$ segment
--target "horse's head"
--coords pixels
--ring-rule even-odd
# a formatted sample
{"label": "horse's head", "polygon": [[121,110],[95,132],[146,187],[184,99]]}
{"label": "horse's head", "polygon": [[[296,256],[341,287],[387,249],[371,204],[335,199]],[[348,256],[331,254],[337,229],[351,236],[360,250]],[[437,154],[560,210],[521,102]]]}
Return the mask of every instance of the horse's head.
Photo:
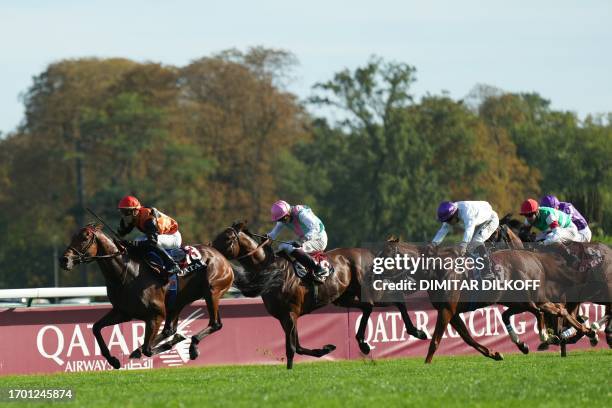
{"label": "horse's head", "polygon": [[[247,220],[236,222],[219,234],[212,242],[212,246],[224,255],[227,259],[245,260],[249,261],[254,265],[261,265],[270,259],[269,254],[263,246],[258,244],[256,240],[251,235],[247,228]],[[268,245],[267,247],[272,248]]]}
{"label": "horse's head", "polygon": [[93,224],[88,224],[72,236],[70,244],[59,259],[60,266],[65,270],[69,271],[76,265],[87,261],[98,254],[99,244],[97,238],[98,233],[102,230],[102,226]]}

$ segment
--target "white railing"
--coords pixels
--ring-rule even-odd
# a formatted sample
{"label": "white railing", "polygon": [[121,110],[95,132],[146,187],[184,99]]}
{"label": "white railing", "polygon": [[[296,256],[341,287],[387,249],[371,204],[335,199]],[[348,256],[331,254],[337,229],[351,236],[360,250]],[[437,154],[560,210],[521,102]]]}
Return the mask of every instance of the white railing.
{"label": "white railing", "polygon": [[[0,289],[0,299],[19,299],[24,298],[28,299],[45,298],[61,298],[84,297],[100,297],[107,296],[107,289],[104,285],[97,287],[59,287],[37,288],[15,289]],[[237,289],[232,287],[228,292],[231,295],[237,295],[241,293]]]}
{"label": "white railing", "polygon": [[33,298],[78,297],[107,296],[107,291],[105,286],[100,286],[98,287],[58,287],[38,288],[16,289],[4,289],[0,290],[0,299],[22,298],[35,299]]}

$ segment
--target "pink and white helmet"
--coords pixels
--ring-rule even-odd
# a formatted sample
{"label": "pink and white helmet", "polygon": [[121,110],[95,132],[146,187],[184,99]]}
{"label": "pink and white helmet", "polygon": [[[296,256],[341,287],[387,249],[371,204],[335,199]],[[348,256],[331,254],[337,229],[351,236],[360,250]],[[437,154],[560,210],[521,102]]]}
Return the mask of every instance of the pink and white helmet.
{"label": "pink and white helmet", "polygon": [[272,205],[271,210],[271,220],[275,222],[279,220],[290,213],[291,208],[289,204],[285,201],[281,200],[278,200]]}

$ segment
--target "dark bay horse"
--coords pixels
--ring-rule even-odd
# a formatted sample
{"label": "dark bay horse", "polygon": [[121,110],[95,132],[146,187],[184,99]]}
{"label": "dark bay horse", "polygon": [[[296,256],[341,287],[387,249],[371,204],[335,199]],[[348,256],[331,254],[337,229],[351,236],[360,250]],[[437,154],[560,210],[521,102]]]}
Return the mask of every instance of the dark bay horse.
{"label": "dark bay horse", "polygon": [[[295,275],[292,264],[285,258],[275,255],[270,240],[258,244],[248,230],[245,222],[239,222],[226,229],[214,239],[213,246],[229,259],[237,260],[244,268],[244,272],[235,270],[235,285],[245,296],[252,297],[260,295],[268,312],[279,320],[285,333],[286,346],[287,368],[292,368],[294,353],[317,357],[321,357],[334,350],[335,346],[330,344],[318,349],[311,350],[300,346],[297,328],[297,321],[299,317],[325,305],[332,303],[339,306],[358,308],[363,314],[356,336],[361,351],[365,354],[369,353],[370,347],[364,339],[369,315],[377,304],[362,299],[361,285],[366,272],[372,268],[373,255],[370,250],[362,248],[340,248],[325,252],[335,269],[335,273],[320,286],[306,285]],[[414,328],[403,303],[398,305],[408,333],[420,339],[426,339],[425,333]]]}
{"label": "dark bay horse", "polygon": [[[190,357],[194,360],[198,354],[197,345],[201,339],[222,328],[218,307],[220,299],[233,284],[233,271],[228,261],[214,248],[203,246],[194,246],[200,251],[205,268],[178,278],[178,289],[174,306],[169,310],[165,302],[168,285],[161,282],[156,271],[152,270],[148,264],[134,257],[105,234],[100,226],[91,224],[79,230],[72,238],[71,242],[60,258],[62,269],[71,270],[76,264],[96,261],[105,279],[108,297],[112,305],[112,309],[93,325],[93,332],[102,353],[111,366],[117,369],[121,366],[119,360],[111,355],[101,333],[102,328],[135,319],[145,321],[145,332],[142,353],[148,356],[167,350],[184,338],[178,334],[168,343],[153,349],[156,344],[175,333],[179,314],[185,306],[198,299],[205,298],[209,316],[209,325],[191,338]],[[141,350],[137,349],[131,353],[130,358],[140,358]],[[159,327],[166,320],[165,330],[158,335]]]}
{"label": "dark bay horse", "polygon": [[[509,307],[502,314],[502,318],[507,328],[511,339],[524,354],[528,353],[528,348],[518,337],[512,329],[510,318],[515,314],[527,311],[532,313],[536,317],[542,340],[546,340],[547,335],[544,324],[543,313],[566,317],[578,331],[592,336],[594,334],[570,316],[565,309],[547,300],[543,289],[523,293],[520,300],[513,297],[509,297],[502,291],[493,294],[494,298],[474,303],[467,292],[458,290],[449,290],[442,293],[432,290],[428,291],[432,303],[438,312],[435,329],[425,362],[430,363],[439,345],[446,326],[450,323],[459,334],[465,342],[487,357],[497,360],[504,359],[501,354],[490,350],[473,339],[459,314],[496,303]],[[518,255],[519,251],[509,250],[502,250],[491,253],[491,261],[493,265],[503,265],[505,278],[511,280],[546,280],[545,273],[535,253],[523,252],[522,256]],[[457,258],[458,256],[454,248],[446,247],[441,248],[419,247],[415,245],[394,241],[390,241],[378,256],[385,257],[392,257],[399,253],[417,257],[423,254],[430,257]],[[416,279],[423,279],[439,281],[448,280],[465,279],[465,275],[458,276],[453,270],[441,269],[425,270],[421,269],[414,275]]]}

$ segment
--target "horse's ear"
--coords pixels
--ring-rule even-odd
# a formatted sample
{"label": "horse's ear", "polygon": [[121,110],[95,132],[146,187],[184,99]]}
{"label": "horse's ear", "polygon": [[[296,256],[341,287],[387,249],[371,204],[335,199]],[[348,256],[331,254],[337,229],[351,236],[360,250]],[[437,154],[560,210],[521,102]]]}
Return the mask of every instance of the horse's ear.
{"label": "horse's ear", "polygon": [[391,235],[387,238],[387,242],[394,243],[398,243],[400,241],[398,237],[394,235]]}
{"label": "horse's ear", "polygon": [[235,221],[232,225],[232,228],[237,229],[235,230],[241,231],[245,230],[247,227],[248,222],[246,219],[244,220]]}

